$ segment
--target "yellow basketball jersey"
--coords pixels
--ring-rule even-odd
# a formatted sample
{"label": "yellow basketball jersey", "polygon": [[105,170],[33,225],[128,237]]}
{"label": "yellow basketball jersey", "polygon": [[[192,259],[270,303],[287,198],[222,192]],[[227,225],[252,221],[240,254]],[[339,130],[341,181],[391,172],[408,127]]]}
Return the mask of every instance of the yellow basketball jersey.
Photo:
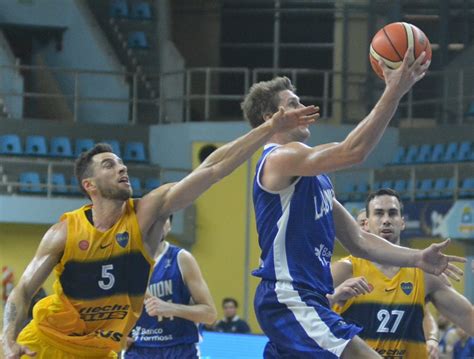
{"label": "yellow basketball jersey", "polygon": [[[32,325],[36,326],[42,337],[63,350],[76,354],[102,355],[106,357],[113,352],[121,350],[128,334],[141,314],[146,288],[154,261],[149,257],[144,249],[133,202],[131,198],[127,203],[125,212],[113,227],[105,232],[98,231],[87,219],[85,212],[91,209],[91,205],[64,214],[61,219],[67,221],[67,238],[65,250],[61,260],[55,268],[56,280],[54,286],[54,294],[38,302],[34,308],[34,317]],[[21,333],[18,340],[21,344]]]}
{"label": "yellow basketball jersey", "polygon": [[424,272],[417,268],[401,268],[393,278],[387,278],[372,262],[363,259],[350,256],[344,259],[352,263],[354,277],[364,276],[373,287],[373,291],[371,293],[352,298],[342,307],[336,305],[334,310],[349,322],[356,323],[365,329],[358,335],[363,339],[384,358],[391,359],[420,359],[427,358],[427,353],[423,328],[424,307],[425,303]]}

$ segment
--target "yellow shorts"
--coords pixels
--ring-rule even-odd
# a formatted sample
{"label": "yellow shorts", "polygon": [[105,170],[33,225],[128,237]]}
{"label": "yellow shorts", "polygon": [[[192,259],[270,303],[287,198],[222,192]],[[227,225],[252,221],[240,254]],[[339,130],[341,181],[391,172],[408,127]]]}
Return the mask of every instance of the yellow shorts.
{"label": "yellow shorts", "polygon": [[[102,359],[100,358],[106,359],[117,358],[117,354],[112,352],[108,355],[104,356],[92,356],[90,351],[84,351],[83,355],[77,353],[71,353],[53,345],[53,343],[48,340],[42,335],[34,324],[30,323],[19,334],[17,341],[20,345],[25,346],[36,353],[35,359],[83,359],[87,358]],[[29,356],[23,355],[20,359],[32,359]]]}

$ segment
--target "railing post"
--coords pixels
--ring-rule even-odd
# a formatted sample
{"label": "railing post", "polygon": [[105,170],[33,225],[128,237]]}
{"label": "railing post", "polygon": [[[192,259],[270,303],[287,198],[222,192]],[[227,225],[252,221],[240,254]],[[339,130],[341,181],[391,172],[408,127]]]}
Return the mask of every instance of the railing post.
{"label": "railing post", "polygon": [[462,125],[463,119],[463,106],[464,86],[464,70],[460,68],[458,78],[458,114],[457,112],[458,118],[458,123]]}
{"label": "railing post", "polygon": [[415,200],[416,184],[416,180],[415,167],[413,166],[411,166],[410,171],[410,177],[412,185],[410,196],[412,202],[413,201]]}
{"label": "railing post", "polygon": [[48,163],[47,172],[47,197],[51,197],[52,191],[52,163],[50,162]]}
{"label": "railing post", "polygon": [[453,176],[454,180],[454,198],[455,202],[458,198],[459,192],[459,166],[460,165],[456,164],[454,166],[454,172]]}
{"label": "railing post", "polygon": [[322,116],[325,120],[328,116],[329,96],[329,72],[325,71],[323,77],[324,82],[323,85],[323,103]]}
{"label": "railing post", "polygon": [[208,121],[210,116],[210,97],[209,99],[210,93],[210,86],[211,74],[211,70],[208,66],[205,70],[205,99],[204,97],[205,103],[204,111],[205,113],[205,120]]}
{"label": "railing post", "polygon": [[79,102],[79,76],[78,72],[75,72],[74,75],[74,98],[73,115],[73,119],[74,123],[77,123],[78,122]]}
{"label": "railing post", "polygon": [[137,122],[137,115],[138,105],[137,101],[138,97],[138,74],[135,72],[133,75],[133,82],[132,87],[133,85],[132,110],[132,124],[136,124]]}
{"label": "railing post", "polygon": [[192,70],[188,69],[186,71],[186,118],[186,122],[190,122],[191,112],[191,71]]}

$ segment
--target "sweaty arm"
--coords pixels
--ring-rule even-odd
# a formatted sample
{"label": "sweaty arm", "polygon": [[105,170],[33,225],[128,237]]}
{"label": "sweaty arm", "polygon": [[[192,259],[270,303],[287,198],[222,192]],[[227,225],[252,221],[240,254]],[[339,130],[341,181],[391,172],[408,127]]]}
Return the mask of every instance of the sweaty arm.
{"label": "sweaty arm", "polygon": [[470,336],[474,336],[474,306],[464,296],[459,293],[451,286],[446,285],[439,277],[427,274],[425,276],[425,286],[427,295],[438,310],[455,324],[463,329]]}
{"label": "sweaty arm", "polygon": [[217,317],[216,309],[208,287],[202,275],[199,267],[194,257],[189,252],[182,250],[178,256],[178,261],[185,284],[189,290],[194,304],[187,305],[165,302],[160,299],[153,297],[146,299],[145,304],[147,312],[150,316],[175,317],[180,317],[198,323],[213,324]]}
{"label": "sweaty arm", "polygon": [[286,111],[282,108],[263,124],[237,139],[217,149],[197,168],[179,182],[162,186],[142,198],[137,207],[138,219],[142,233],[147,233],[158,217],[164,220],[172,213],[188,206],[204,192],[214,184],[229,174],[251,157],[254,152],[268,141],[275,133],[289,130],[301,125],[308,125],[314,122],[319,116],[317,107],[308,106],[299,109]]}
{"label": "sweaty arm", "polygon": [[32,298],[42,285],[57,263],[59,262],[64,251],[67,235],[67,226],[66,222],[61,222],[52,226],[45,234],[40,244],[34,257],[25,270],[18,284],[13,290],[9,296],[6,304],[4,313],[3,336],[3,344],[4,352],[7,358],[15,358],[22,353],[25,353],[25,349],[16,344],[16,338],[19,333],[20,327],[27,317],[27,312]]}

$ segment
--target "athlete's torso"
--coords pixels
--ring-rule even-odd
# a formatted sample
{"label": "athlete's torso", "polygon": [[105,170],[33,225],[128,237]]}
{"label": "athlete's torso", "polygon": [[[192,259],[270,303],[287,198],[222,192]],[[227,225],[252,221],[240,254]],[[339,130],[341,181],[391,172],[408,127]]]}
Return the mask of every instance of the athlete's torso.
{"label": "athlete's torso", "polygon": [[371,293],[352,298],[342,307],[336,306],[335,311],[341,314],[344,319],[357,324],[364,328],[359,335],[383,357],[393,359],[420,359],[427,358],[426,346],[423,329],[423,323],[425,299],[424,274],[419,268],[402,268],[391,278],[386,277],[374,264],[366,260],[350,256],[346,258],[352,262],[353,270],[353,277],[364,276],[374,289]]}
{"label": "athlete's torso", "polygon": [[[176,317],[170,318],[164,318],[150,317],[144,310],[132,332],[135,346],[144,347],[168,347],[183,344],[190,344],[199,342],[199,334],[197,325],[193,322],[185,319]],[[158,258],[150,279],[148,290],[150,294],[163,300],[178,304],[189,305],[191,301],[191,295],[183,279],[178,260],[181,249],[175,246],[166,243],[166,247],[163,253]]]}
{"label": "athlete's torso", "polygon": [[38,302],[34,309],[34,322],[45,336],[59,346],[94,352],[120,351],[128,334],[141,313],[145,291],[153,263],[145,251],[134,208],[134,202],[130,199],[126,205],[126,211],[113,227],[105,232],[98,231],[86,217],[86,211],[90,210],[90,205],[64,214],[62,220],[67,220],[67,239],[64,253],[59,264],[55,267],[56,281],[54,285],[54,294]]}
{"label": "athlete's torso", "polygon": [[263,166],[267,157],[278,145],[267,145],[258,164],[254,181],[253,198],[261,252],[261,267],[253,272],[255,276],[269,280],[288,281],[297,286],[311,289],[323,294],[332,292],[332,279],[329,267],[333,250],[335,234],[332,214],[334,193],[330,180],[326,175],[299,178],[290,186],[279,192],[273,192],[265,189],[261,182]]}

